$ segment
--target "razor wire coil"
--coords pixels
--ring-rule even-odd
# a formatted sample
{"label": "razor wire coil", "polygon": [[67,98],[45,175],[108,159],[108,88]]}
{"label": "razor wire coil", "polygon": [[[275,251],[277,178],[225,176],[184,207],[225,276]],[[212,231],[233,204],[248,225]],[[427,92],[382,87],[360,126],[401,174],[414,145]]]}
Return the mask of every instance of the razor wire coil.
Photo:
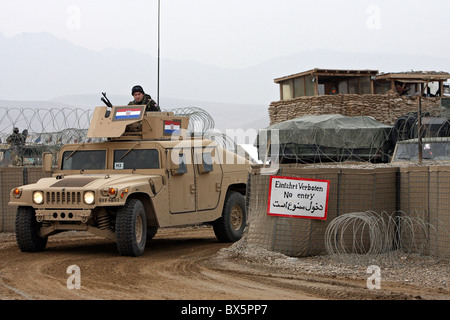
{"label": "razor wire coil", "polygon": [[[370,144],[360,148],[356,146],[364,141],[363,133],[349,126],[334,135],[340,135],[341,147],[330,147],[329,135],[319,125],[310,131],[311,144],[296,142],[294,136],[288,138],[292,143],[281,143],[277,145],[272,142],[273,148],[278,148],[279,163],[296,163],[300,164],[317,163],[338,163],[350,161],[378,163],[389,162],[395,146],[395,142],[417,137],[417,113],[411,113],[399,119],[390,130],[381,130],[374,135]],[[28,131],[26,144],[33,145],[59,146],[69,143],[92,142],[101,141],[97,139],[87,139],[87,133],[94,111],[91,109],[71,108],[10,108],[0,107],[0,143],[5,144],[14,127]],[[215,124],[213,119],[209,113],[199,107],[185,107],[168,110],[176,116],[186,116],[190,118],[188,130],[189,134],[195,136],[200,136],[216,141],[222,146],[230,150],[235,151],[237,147],[235,142],[224,134],[214,131]],[[425,131],[423,136],[438,136],[444,139],[450,135],[450,121],[444,121],[429,130],[434,132]],[[271,148],[270,144],[260,144],[258,148],[260,161],[265,159],[266,149]],[[445,145],[443,140],[443,151],[442,160],[450,160],[450,147],[445,150]],[[410,161],[417,161],[413,157]],[[423,117],[430,116],[424,113]],[[293,133],[288,131],[288,135]]]}
{"label": "razor wire coil", "polygon": [[210,130],[214,130],[215,124],[213,119],[209,113],[202,109],[197,107],[185,107],[183,108],[176,108],[169,111],[173,112],[175,116],[185,116],[189,117],[189,121],[188,132],[193,134],[198,133],[204,133]]}
{"label": "razor wire coil", "polygon": [[[374,130],[369,142],[367,130],[357,130],[365,127],[366,123],[370,117],[357,117],[362,124],[359,128],[349,124],[334,128],[330,127],[326,129],[317,123],[308,127],[307,134],[299,138],[297,130],[302,130],[306,128],[298,124],[296,129],[290,130],[286,129],[280,130],[279,136],[280,142],[275,145],[279,151],[275,156],[281,164],[297,163],[298,164],[344,162],[351,161],[377,163],[385,163],[391,160],[397,142],[418,138],[419,132],[417,112],[412,112],[399,118],[393,126],[388,126]],[[450,120],[445,113],[439,117],[433,117],[427,113],[423,113],[422,120],[421,138],[442,138],[442,146],[449,141],[445,139],[450,137]],[[260,160],[270,146],[269,141],[259,141]],[[444,150],[442,157],[445,161],[450,159],[450,150]],[[417,157],[412,159],[412,152],[409,156],[411,161],[418,161]],[[435,157],[430,152],[427,157]],[[295,121],[295,118],[287,121]],[[274,144],[273,138],[270,143]],[[369,121],[366,126],[369,128]]]}
{"label": "razor wire coil", "polygon": [[398,253],[405,254],[416,254],[423,255],[430,251],[437,250],[430,243],[430,237],[438,235],[438,228],[420,217],[400,212],[396,212],[392,214],[388,214],[384,212],[380,214],[372,211],[358,212],[345,214],[337,217],[330,222],[325,232],[325,247],[328,254],[338,260],[350,263],[356,263],[382,257],[394,258]]}
{"label": "razor wire coil", "polygon": [[[11,165],[21,165],[26,163],[32,165],[39,165],[42,153],[47,151],[56,152],[62,145],[70,143],[84,143],[105,141],[100,138],[90,139],[87,135],[94,111],[90,109],[72,108],[14,108],[0,107],[0,148],[5,154],[0,160],[0,166]],[[188,133],[193,136],[202,136],[212,139],[222,146],[231,150],[236,150],[236,146],[231,139],[224,135],[214,134],[214,128],[215,124],[213,119],[207,111],[197,107],[188,107],[169,110],[176,116],[184,116],[189,117]],[[8,138],[12,136],[13,128],[18,128],[21,144],[9,147]],[[30,160],[12,161],[19,154]],[[6,161],[7,157],[11,161]]]}

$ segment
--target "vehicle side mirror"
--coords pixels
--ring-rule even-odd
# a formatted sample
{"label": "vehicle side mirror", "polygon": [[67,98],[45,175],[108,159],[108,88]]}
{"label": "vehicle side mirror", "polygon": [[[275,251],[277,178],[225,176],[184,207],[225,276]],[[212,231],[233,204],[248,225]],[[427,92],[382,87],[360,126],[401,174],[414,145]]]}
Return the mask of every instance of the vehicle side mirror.
{"label": "vehicle side mirror", "polygon": [[44,152],[42,155],[42,168],[43,172],[52,172],[53,158],[53,154],[49,152]]}

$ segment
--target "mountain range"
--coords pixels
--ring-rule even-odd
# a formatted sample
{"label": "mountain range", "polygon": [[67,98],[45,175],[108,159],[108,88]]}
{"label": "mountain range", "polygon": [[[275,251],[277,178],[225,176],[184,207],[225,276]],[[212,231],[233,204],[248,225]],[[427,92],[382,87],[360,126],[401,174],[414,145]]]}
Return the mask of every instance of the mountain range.
{"label": "mountain range", "polygon": [[[6,37],[0,33],[0,107],[71,107],[90,108],[100,105],[101,92],[107,92],[109,99],[116,105],[126,104],[132,99],[130,91],[133,85],[140,84],[157,101],[157,59],[151,55],[128,49],[105,49],[101,51],[95,51],[81,47],[48,33],[25,33],[10,37]],[[372,53],[353,53],[328,50],[307,50],[286,56],[281,56],[259,64],[239,69],[233,69],[204,64],[191,60],[177,61],[161,58],[160,93],[159,101],[162,108],[168,110],[176,108],[194,106],[204,109],[212,115],[218,129],[223,130],[230,128],[260,128],[269,125],[268,110],[270,103],[279,99],[279,87],[274,83],[273,79],[315,68],[378,70],[382,72],[395,72],[416,70],[437,71],[450,71],[450,58],[443,58],[411,54],[379,54],[375,45]],[[244,47],[241,54],[245,54]]]}

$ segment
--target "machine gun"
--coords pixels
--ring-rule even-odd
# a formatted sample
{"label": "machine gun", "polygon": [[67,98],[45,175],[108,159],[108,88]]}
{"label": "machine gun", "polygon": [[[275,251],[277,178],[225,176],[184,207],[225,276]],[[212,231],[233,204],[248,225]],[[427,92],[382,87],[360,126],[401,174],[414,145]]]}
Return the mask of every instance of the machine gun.
{"label": "machine gun", "polygon": [[107,97],[105,92],[102,92],[103,98],[102,96],[101,101],[105,103],[107,107],[112,108],[113,106],[112,104]]}
{"label": "machine gun", "polygon": [[107,97],[105,92],[102,92],[103,97],[101,99],[102,102],[106,104],[107,107],[111,109],[111,110],[106,109],[108,110],[105,113],[105,118],[108,118],[110,115],[111,111],[113,107],[112,103],[111,103]]}

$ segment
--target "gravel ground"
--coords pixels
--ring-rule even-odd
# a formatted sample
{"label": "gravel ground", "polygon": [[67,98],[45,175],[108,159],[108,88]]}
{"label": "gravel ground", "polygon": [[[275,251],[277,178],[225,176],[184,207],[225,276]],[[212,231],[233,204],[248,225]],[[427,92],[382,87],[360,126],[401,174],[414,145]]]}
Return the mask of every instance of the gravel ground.
{"label": "gravel ground", "polygon": [[[331,275],[353,279],[360,279],[368,276],[367,270],[369,266],[375,265],[380,267],[382,281],[389,281],[410,284],[432,288],[440,288],[448,291],[450,280],[450,261],[447,259],[443,260],[428,256],[410,254],[406,254],[401,252],[393,252],[387,255],[374,257],[359,255],[351,255],[333,256],[327,255],[295,258],[287,256],[283,254],[267,250],[247,243],[246,238],[244,238],[229,247],[220,250],[220,254],[231,259],[236,258],[245,259],[248,265],[259,265],[263,264],[276,269],[280,268],[294,272],[312,273],[316,274]],[[16,239],[14,233],[0,233],[0,241]]]}
{"label": "gravel ground", "polygon": [[[430,257],[393,252],[386,256],[371,257],[363,255],[333,256],[326,255],[296,258],[261,248],[247,242],[245,237],[232,245],[224,247],[209,241],[197,242],[205,236],[212,237],[212,231],[204,228],[186,230],[182,232],[178,230],[165,230],[165,235],[153,249],[152,253],[139,260],[131,260],[116,256],[114,244],[106,244],[102,240],[87,234],[62,233],[53,237],[51,250],[40,255],[30,255],[27,259],[27,264],[23,264],[23,257],[15,245],[15,235],[11,233],[0,233],[0,252],[9,257],[3,261],[2,271],[5,283],[10,287],[14,287],[36,298],[44,298],[41,291],[36,291],[36,285],[30,286],[30,282],[40,281],[40,286],[50,286],[45,293],[52,292],[51,297],[60,299],[69,293],[63,287],[53,288],[65,278],[61,270],[66,270],[68,263],[80,264],[85,272],[84,280],[87,288],[92,288],[84,298],[120,299],[141,296],[167,299],[167,287],[171,281],[184,284],[180,292],[173,293],[173,299],[180,299],[188,295],[192,297],[193,291],[198,290],[199,281],[212,291],[207,293],[200,292],[197,299],[223,298],[224,286],[233,294],[230,299],[246,299],[256,293],[248,290],[258,287],[257,294],[267,294],[258,298],[265,299],[276,292],[286,294],[291,291],[298,300],[298,295],[302,293],[329,299],[413,299],[450,300],[450,291],[448,286],[450,278],[450,261],[437,259]],[[373,292],[365,288],[365,282],[370,276],[367,271],[368,267],[373,265],[380,266],[381,292]],[[134,268],[147,278],[139,288],[135,277],[122,277]],[[30,277],[24,279],[16,277],[17,269],[28,268],[24,272]],[[152,294],[160,294],[155,296],[148,295],[148,282],[152,282]],[[113,288],[109,288],[112,274],[116,275]],[[72,247],[82,238],[86,245]],[[245,285],[240,289],[236,289],[234,280]],[[154,279],[154,268],[159,268],[159,276]],[[114,268],[114,273],[105,275],[107,268]],[[102,246],[104,253],[98,251],[96,245]],[[131,291],[130,284],[131,279],[135,282]],[[4,294],[11,293],[3,287]],[[107,277],[99,280],[99,275]],[[204,261],[201,268],[199,261]],[[11,299],[19,298],[11,295]],[[196,235],[202,235],[197,240]],[[173,239],[183,239],[181,242]],[[199,257],[197,252],[203,252]]]}
{"label": "gravel ground", "polygon": [[222,249],[221,253],[231,258],[236,257],[245,259],[249,265],[259,265],[263,264],[268,265],[276,269],[281,269],[290,270],[294,273],[309,273],[335,276],[340,278],[359,279],[369,277],[368,270],[368,266],[376,266],[380,267],[381,273],[381,281],[397,282],[407,284],[411,284],[423,287],[441,289],[450,294],[449,290],[450,276],[450,262],[448,259],[444,260],[426,256],[411,254],[407,254],[400,252],[392,252],[383,256],[372,257],[363,255],[347,255],[333,256],[327,255],[295,258],[247,244],[245,238],[228,248]]}

